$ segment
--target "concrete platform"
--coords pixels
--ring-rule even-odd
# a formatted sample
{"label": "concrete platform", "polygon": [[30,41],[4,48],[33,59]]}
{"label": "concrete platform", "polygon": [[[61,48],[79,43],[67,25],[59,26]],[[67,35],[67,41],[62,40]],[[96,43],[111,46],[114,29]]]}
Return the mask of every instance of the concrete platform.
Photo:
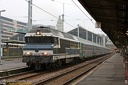
{"label": "concrete platform", "polygon": [[2,65],[0,65],[0,72],[1,72],[14,69],[23,68],[28,66],[24,63],[22,63],[22,59],[21,58],[17,58],[15,59],[3,59],[2,61]]}
{"label": "concrete platform", "polygon": [[125,85],[125,69],[123,65],[123,57],[119,55],[121,54],[117,53],[115,54],[110,58],[108,59],[93,72],[88,76],[78,83],[75,85]]}

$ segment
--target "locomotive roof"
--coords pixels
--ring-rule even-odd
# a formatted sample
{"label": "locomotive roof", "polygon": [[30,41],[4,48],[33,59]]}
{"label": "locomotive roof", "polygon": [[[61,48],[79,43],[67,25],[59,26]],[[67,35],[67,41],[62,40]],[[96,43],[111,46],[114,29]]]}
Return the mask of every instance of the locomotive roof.
{"label": "locomotive roof", "polygon": [[46,36],[50,34],[50,35],[55,36],[59,36],[60,38],[67,39],[69,40],[70,38],[70,40],[78,42],[78,39],[70,34],[68,33],[63,32],[49,27],[40,27],[42,26],[34,28],[28,32],[25,36],[25,37],[28,36],[34,36],[35,34],[38,30],[42,32],[42,34],[44,34]]}
{"label": "locomotive roof", "polygon": [[100,47],[104,47],[104,46],[96,44],[96,43],[86,40],[81,38],[68,33],[63,32],[49,27],[37,27],[35,28],[34,28],[28,32],[25,36],[25,37],[28,36],[35,36],[35,34],[38,30],[41,31],[44,36],[49,36],[60,37],[60,38],[68,40],[77,42],[81,42],[88,45],[92,45]]}

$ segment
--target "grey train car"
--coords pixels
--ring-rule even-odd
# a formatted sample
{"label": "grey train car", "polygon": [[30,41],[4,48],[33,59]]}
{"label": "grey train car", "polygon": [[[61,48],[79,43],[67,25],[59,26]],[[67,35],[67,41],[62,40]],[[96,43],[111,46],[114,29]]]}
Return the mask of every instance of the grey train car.
{"label": "grey train car", "polygon": [[109,53],[109,49],[107,48],[96,44],[83,39],[72,35],[71,34],[62,32],[55,29],[53,29],[48,27],[38,26],[40,27],[33,28],[30,32],[26,33],[25,38],[25,44],[23,48],[23,58],[22,62],[27,64],[29,68],[30,67],[33,68],[37,70],[41,69],[45,67],[48,69],[61,67],[61,65],[72,62],[77,62],[78,60],[82,60],[88,57],[96,56],[105,54]]}

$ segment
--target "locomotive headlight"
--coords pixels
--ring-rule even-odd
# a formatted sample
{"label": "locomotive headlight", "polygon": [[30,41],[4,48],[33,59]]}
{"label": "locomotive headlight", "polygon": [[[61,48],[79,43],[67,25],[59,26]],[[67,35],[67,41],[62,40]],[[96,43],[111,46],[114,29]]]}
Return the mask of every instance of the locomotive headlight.
{"label": "locomotive headlight", "polygon": [[36,34],[37,35],[41,35],[41,31],[37,31]]}
{"label": "locomotive headlight", "polygon": [[44,56],[48,56],[49,54],[46,52],[42,53]]}
{"label": "locomotive headlight", "polygon": [[29,56],[33,54],[31,52],[27,52],[26,55]]}
{"label": "locomotive headlight", "polygon": [[41,33],[39,32],[35,33],[38,35]]}
{"label": "locomotive headlight", "polygon": [[44,52],[44,55],[48,55],[48,53],[46,52]]}

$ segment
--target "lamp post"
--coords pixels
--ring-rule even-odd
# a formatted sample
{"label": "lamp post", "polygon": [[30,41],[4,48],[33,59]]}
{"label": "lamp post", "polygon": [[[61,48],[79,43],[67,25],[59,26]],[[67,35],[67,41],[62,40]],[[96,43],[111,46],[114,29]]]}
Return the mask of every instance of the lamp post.
{"label": "lamp post", "polygon": [[28,30],[29,32],[32,28],[32,0],[28,0]]}
{"label": "lamp post", "polygon": [[1,35],[2,31],[1,33],[2,29],[2,23],[1,12],[5,12],[5,10],[0,10],[0,65],[2,65],[1,58],[2,54],[1,56],[2,52],[1,54],[1,46],[2,34]]}

